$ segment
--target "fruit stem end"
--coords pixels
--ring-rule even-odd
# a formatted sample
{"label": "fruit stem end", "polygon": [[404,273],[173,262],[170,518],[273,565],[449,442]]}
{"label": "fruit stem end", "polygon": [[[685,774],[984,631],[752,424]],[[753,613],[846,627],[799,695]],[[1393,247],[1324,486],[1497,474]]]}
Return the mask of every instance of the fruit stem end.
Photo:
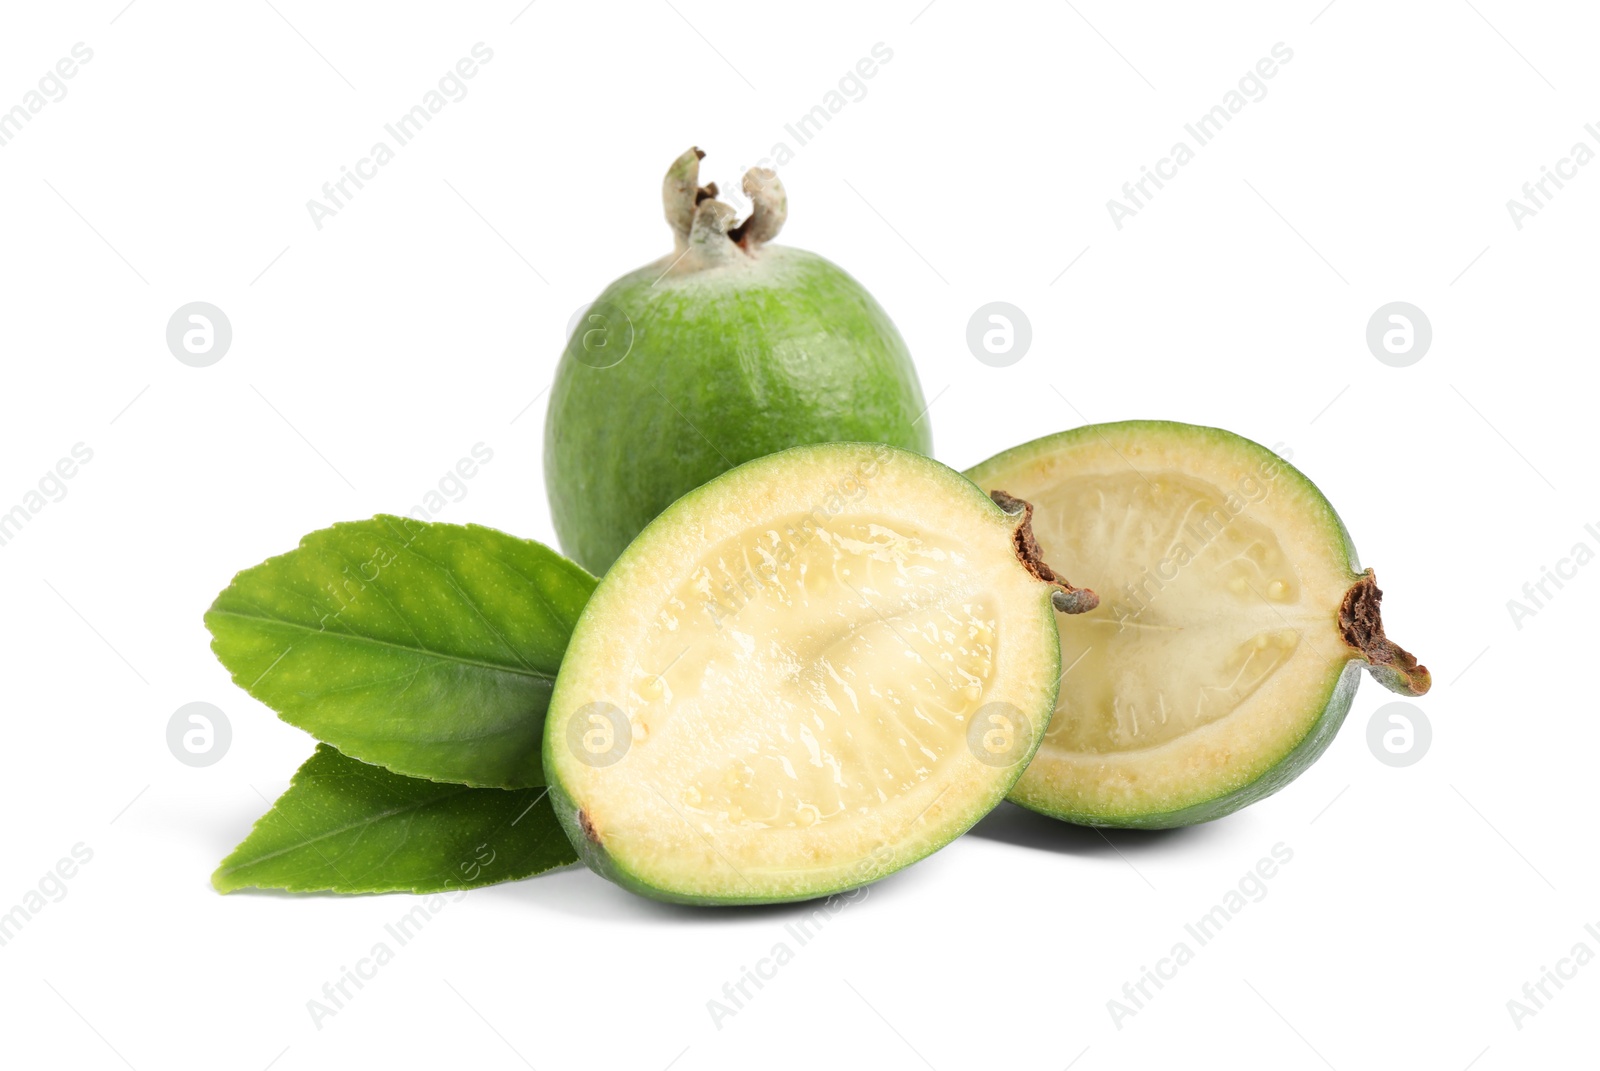
{"label": "fruit stem end", "polygon": [[1013,531],[1013,543],[1018,559],[1033,576],[1042,581],[1055,585],[1057,589],[1051,593],[1052,606],[1058,611],[1067,614],[1081,614],[1095,609],[1099,603],[1099,597],[1091,589],[1074,587],[1043,560],[1042,550],[1032,530],[1031,521],[1033,510],[1031,503],[1013,496],[1002,490],[997,489],[990,492],[990,497],[1007,515],[1022,518]]}
{"label": "fruit stem end", "polygon": [[728,261],[738,254],[754,255],[780,232],[788,214],[786,193],[774,170],[754,167],[743,176],[742,190],[753,206],[749,217],[736,225],[736,210],[717,199],[720,191],[715,183],[699,185],[699,165],[706,153],[693,146],[674,160],[663,180],[664,214],[675,235],[675,253],[681,258],[692,251],[688,264],[679,266],[676,274]]}
{"label": "fruit stem end", "polygon": [[1425,694],[1431,688],[1431,674],[1414,656],[1386,637],[1380,615],[1381,591],[1376,584],[1374,571],[1370,569],[1347,591],[1339,610],[1339,628],[1345,643],[1363,660],[1374,679],[1398,694],[1415,697]]}

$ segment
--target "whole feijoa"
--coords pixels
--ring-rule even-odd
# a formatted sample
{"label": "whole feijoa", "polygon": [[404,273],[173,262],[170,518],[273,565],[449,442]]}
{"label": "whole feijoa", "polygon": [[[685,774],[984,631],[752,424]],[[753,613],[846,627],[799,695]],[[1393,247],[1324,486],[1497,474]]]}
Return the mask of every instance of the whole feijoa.
{"label": "whole feijoa", "polygon": [[751,169],[742,182],[753,209],[742,223],[733,207],[717,199],[717,185],[698,185],[700,151],[692,148],[675,161],[664,180],[665,213],[676,237],[673,252],[611,283],[585,312],[571,334],[551,390],[545,436],[546,485],[561,549],[592,572],[601,575],[642,528],[677,498],[733,466],[792,446],[832,441],[880,442],[928,454],[932,445],[922,392],[904,342],[885,311],[859,283],[832,262],[809,252],[770,244],[786,218],[786,193],[772,170]]}

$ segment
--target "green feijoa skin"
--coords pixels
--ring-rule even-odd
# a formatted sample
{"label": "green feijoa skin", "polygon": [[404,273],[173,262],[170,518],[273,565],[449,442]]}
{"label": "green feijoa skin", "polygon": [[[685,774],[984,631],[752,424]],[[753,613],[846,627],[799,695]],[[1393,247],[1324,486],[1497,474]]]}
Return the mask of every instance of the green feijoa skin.
{"label": "green feijoa skin", "polygon": [[1263,798],[1290,783],[1323,753],[1349,710],[1362,668],[1400,695],[1421,696],[1431,685],[1428,671],[1384,634],[1374,573],[1360,568],[1349,533],[1328,501],[1306,477],[1273,451],[1225,430],[1162,421],[1132,421],[1083,427],[1020,445],[969,470],[968,477],[985,489],[1002,488],[1035,504],[1034,530],[1046,558],[1071,554],[1072,567],[1107,598],[1099,613],[1060,620],[1061,660],[1065,670],[1053,717],[1037,756],[1011,793],[1012,801],[1070,822],[1107,827],[1166,828],[1213,820]]}
{"label": "green feijoa skin", "polygon": [[377,893],[392,892],[434,893],[461,890],[523,878],[578,861],[555,818],[546,789],[490,790],[411,778],[349,758],[324,743],[300,769],[285,792],[213,874],[213,885],[223,893],[245,888],[280,889],[297,892]]}
{"label": "green feijoa skin", "polygon": [[699,185],[700,152],[696,148],[675,161],[664,180],[664,207],[676,239],[672,252],[610,284],[580,319],[561,358],[548,405],[545,444],[546,487],[561,548],[587,569],[601,575],[641,529],[678,497],[737,464],[796,445],[833,441],[881,442],[928,454],[932,448],[922,389],[902,338],[884,310],[860,284],[833,263],[810,252],[771,244],[787,216],[786,193],[771,170],[751,169],[742,187],[753,208],[742,223],[714,185]]}
{"label": "green feijoa skin", "polygon": [[296,549],[239,573],[204,616],[215,653],[239,686],[290,722],[351,756],[409,776],[487,787],[518,788],[544,784],[537,756],[544,713],[570,632],[596,582],[588,573],[543,545],[480,526],[431,523],[391,515],[314,531]]}
{"label": "green feijoa skin", "polygon": [[1054,707],[1060,668],[1056,613],[1092,611],[1094,593],[1072,588],[1039,558],[1029,532],[1030,506],[1008,496],[987,497],[961,475],[926,457],[877,443],[800,446],[741,465],[684,496],[648,525],[603,578],[574,631],[545,722],[544,761],[558,818],[583,860],[601,875],[651,898],[691,904],[750,904],[809,899],[861,886],[917,861],[957,837],[1003,799],[1030,758]]}

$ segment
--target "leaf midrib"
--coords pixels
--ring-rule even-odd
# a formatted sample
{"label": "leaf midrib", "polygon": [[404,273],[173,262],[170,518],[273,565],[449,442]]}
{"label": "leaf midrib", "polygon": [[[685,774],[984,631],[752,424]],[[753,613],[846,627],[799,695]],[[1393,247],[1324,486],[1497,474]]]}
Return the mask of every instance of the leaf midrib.
{"label": "leaf midrib", "polygon": [[330,631],[283,618],[212,607],[208,614],[281,625],[305,632],[311,632],[357,642],[386,647],[410,653],[430,656],[436,659],[534,678],[553,683],[555,674],[538,670],[523,664],[510,665],[489,662],[434,650],[430,648],[407,645],[354,633]]}
{"label": "leaf midrib", "polygon": [[[227,875],[247,867],[258,865],[280,856],[305,849],[318,842],[360,828],[369,828],[376,823],[392,817],[453,800],[464,793],[473,791],[472,786],[460,785],[458,791],[450,791],[437,796],[380,812],[315,835],[296,843],[255,857],[224,870]],[[333,864],[324,858],[323,862],[337,871]]]}

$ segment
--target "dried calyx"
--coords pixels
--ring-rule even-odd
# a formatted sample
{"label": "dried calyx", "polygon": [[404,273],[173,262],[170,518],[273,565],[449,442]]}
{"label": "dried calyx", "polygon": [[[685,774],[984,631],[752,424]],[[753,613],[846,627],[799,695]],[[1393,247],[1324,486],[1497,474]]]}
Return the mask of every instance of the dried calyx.
{"label": "dried calyx", "polygon": [[699,163],[705,154],[697,148],[690,148],[670,166],[663,183],[663,198],[666,217],[675,234],[675,255],[692,270],[746,256],[753,256],[780,231],[787,215],[786,193],[774,170],[752,167],[743,177],[742,190],[753,206],[749,217],[738,223],[736,209],[716,199],[719,192],[715,183],[699,185]]}
{"label": "dried calyx", "polygon": [[1418,696],[1425,694],[1431,686],[1431,674],[1415,657],[1385,636],[1380,614],[1381,590],[1376,586],[1374,570],[1369,569],[1346,593],[1339,609],[1339,628],[1345,643],[1359,654],[1373,677],[1391,690],[1403,695]]}
{"label": "dried calyx", "polygon": [[1068,614],[1079,614],[1095,609],[1099,602],[1097,594],[1090,589],[1074,587],[1043,560],[1041,548],[1032,530],[1033,504],[997,489],[990,492],[990,497],[1007,515],[1022,517],[1013,534],[1013,543],[1018,558],[1031,574],[1040,580],[1055,585],[1058,590],[1052,591],[1052,605],[1057,611]]}

